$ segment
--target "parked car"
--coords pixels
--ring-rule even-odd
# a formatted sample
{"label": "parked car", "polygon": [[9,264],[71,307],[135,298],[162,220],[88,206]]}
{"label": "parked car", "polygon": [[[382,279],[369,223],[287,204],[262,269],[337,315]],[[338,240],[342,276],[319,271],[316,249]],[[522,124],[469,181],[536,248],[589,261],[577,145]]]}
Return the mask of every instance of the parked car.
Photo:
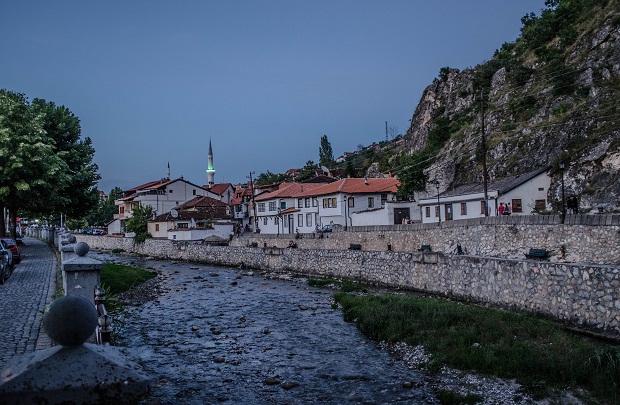
{"label": "parked car", "polygon": [[2,238],[0,240],[3,246],[11,251],[13,258],[13,264],[19,264],[21,261],[21,253],[16,241],[14,239],[10,238]]}
{"label": "parked car", "polygon": [[104,230],[100,229],[92,229],[92,235],[104,235],[108,233]]}
{"label": "parked car", "polygon": [[15,242],[16,241],[18,246],[24,246],[25,244],[25,243],[22,236],[21,235],[17,235],[15,238]]}
{"label": "parked car", "polygon": [[0,241],[0,284],[4,284],[9,277],[12,273],[14,267],[12,253],[9,249],[5,248],[4,246]]}

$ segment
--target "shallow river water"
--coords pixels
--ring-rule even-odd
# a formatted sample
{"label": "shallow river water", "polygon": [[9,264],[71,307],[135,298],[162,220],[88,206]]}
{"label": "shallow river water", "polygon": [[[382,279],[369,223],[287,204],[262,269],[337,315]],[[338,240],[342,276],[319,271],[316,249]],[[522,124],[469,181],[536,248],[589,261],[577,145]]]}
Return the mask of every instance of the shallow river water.
{"label": "shallow river water", "polygon": [[156,269],[164,280],[164,291],[157,299],[126,310],[120,345],[134,356],[152,378],[152,393],[147,403],[164,403],[203,404],[207,403],[262,404],[352,403],[359,404],[437,404],[437,399],[421,374],[411,370],[363,336],[354,325],[343,321],[341,310],[332,308],[333,291],[309,287],[303,279],[275,280],[239,269],[159,261],[133,263],[140,267]]}

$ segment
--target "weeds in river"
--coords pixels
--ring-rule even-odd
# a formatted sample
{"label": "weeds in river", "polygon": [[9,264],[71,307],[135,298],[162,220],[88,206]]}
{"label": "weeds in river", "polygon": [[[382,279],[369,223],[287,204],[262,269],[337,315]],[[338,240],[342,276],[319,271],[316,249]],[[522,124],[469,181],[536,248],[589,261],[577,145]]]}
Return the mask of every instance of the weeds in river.
{"label": "weeds in river", "polygon": [[337,289],[343,292],[353,292],[357,291],[366,292],[367,290],[360,284],[352,281],[346,280],[341,280],[330,278],[326,279],[308,279],[307,281],[308,285],[315,287],[328,287]]}
{"label": "weeds in river", "polygon": [[354,295],[338,292],[335,296],[335,301],[342,306],[345,320],[356,323],[362,332],[371,338],[379,341],[394,342],[402,341],[412,346],[423,345],[433,356],[432,370],[438,370],[443,363],[458,369],[494,375],[505,378],[514,378],[531,390],[531,394],[542,393],[546,387],[564,388],[569,387],[581,387],[587,389],[597,398],[610,403],[619,403],[620,397],[620,346],[606,345],[567,332],[551,322],[527,315],[454,302],[446,300],[396,295]]}

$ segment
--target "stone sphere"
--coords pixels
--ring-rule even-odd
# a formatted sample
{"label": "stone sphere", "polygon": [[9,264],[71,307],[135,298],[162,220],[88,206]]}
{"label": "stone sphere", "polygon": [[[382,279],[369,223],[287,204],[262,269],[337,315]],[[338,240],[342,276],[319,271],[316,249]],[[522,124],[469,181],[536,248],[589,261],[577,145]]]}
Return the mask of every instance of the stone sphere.
{"label": "stone sphere", "polygon": [[57,343],[63,346],[78,346],[84,343],[95,331],[98,321],[98,315],[93,303],[82,297],[76,296],[65,296],[54,301],[50,306],[43,318],[43,327],[50,338]]}
{"label": "stone sphere", "polygon": [[84,242],[80,242],[76,244],[74,248],[74,252],[79,256],[84,256],[89,252],[89,248],[90,249],[88,244]]}
{"label": "stone sphere", "polygon": [[69,244],[70,243],[76,243],[77,240],[75,235],[71,234],[68,237]]}

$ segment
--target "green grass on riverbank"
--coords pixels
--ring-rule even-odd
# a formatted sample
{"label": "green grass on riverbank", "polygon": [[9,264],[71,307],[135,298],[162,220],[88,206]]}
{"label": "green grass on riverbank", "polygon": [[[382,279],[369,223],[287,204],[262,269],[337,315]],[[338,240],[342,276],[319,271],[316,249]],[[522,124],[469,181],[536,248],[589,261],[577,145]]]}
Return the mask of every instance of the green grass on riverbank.
{"label": "green grass on riverbank", "polygon": [[335,301],[342,306],[345,320],[356,324],[365,335],[378,341],[395,342],[404,342],[412,346],[423,345],[433,356],[433,362],[427,366],[433,371],[443,364],[459,369],[494,375],[505,378],[514,378],[526,387],[529,394],[535,396],[544,394],[547,387],[560,388],[585,388],[598,399],[610,404],[620,403],[620,346],[604,344],[567,332],[551,322],[527,315],[438,299],[396,295],[353,295],[340,292],[335,294]]}
{"label": "green grass on riverbank", "polygon": [[119,294],[147,281],[152,278],[156,277],[156,273],[154,272],[139,268],[123,265],[105,263],[101,271],[101,283],[108,293],[115,294]]}

